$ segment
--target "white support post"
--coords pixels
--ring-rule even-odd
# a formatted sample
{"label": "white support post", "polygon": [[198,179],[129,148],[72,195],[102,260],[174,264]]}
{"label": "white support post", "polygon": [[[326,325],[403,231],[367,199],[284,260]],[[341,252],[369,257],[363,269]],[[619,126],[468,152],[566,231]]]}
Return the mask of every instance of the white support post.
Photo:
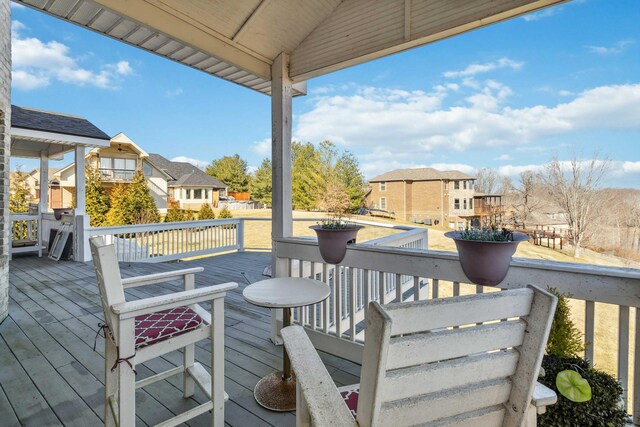
{"label": "white support post", "polygon": [[9,290],[9,248],[11,244],[11,237],[9,233],[10,222],[9,213],[9,173],[11,113],[11,5],[9,0],[0,0],[0,323],[8,316]]}
{"label": "white support post", "polygon": [[[272,219],[272,238],[292,237],[292,208],[291,153],[292,111],[292,83],[288,75],[289,59],[287,54],[281,53],[275,60],[272,66],[272,82],[271,87],[272,95],[272,178],[273,204]],[[275,273],[275,252],[273,269]]]}
{"label": "white support post", "polygon": [[74,241],[75,239],[74,254],[74,260],[82,262],[86,262],[90,260],[90,255],[88,237],[86,230],[89,226],[89,218],[86,214],[85,177],[85,147],[78,144],[75,148],[75,207],[74,212],[75,220]]}
{"label": "white support post", "polygon": [[46,151],[43,150],[40,155],[40,174],[39,178],[40,182],[39,199],[39,209],[40,215],[48,211],[48,185],[49,163],[49,159]]}

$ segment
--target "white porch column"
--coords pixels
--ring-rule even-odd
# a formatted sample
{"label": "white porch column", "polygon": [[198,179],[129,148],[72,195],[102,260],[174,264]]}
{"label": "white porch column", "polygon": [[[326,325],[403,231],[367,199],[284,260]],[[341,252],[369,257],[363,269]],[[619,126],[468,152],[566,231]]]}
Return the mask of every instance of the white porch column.
{"label": "white porch column", "polygon": [[90,260],[89,246],[88,241],[85,231],[89,226],[89,218],[86,214],[85,177],[85,147],[77,145],[75,149],[75,208],[74,212],[75,218],[74,243],[74,259],[77,261],[86,262]]}
{"label": "white porch column", "polygon": [[47,152],[43,150],[40,156],[40,172],[39,181],[40,179],[39,204],[39,210],[40,214],[46,213],[48,209],[48,182],[49,160]]}
{"label": "white porch column", "polygon": [[10,223],[9,214],[9,172],[11,113],[10,89],[11,85],[11,9],[9,0],[0,0],[0,322],[5,319],[8,313],[9,291],[9,247],[10,243],[9,228]]}
{"label": "white porch column", "polygon": [[288,55],[282,52],[276,59],[272,66],[272,81],[271,85],[272,97],[272,204],[272,238],[292,237],[292,203],[291,150],[292,114],[292,83],[288,75]]}
{"label": "white porch column", "polygon": [[[288,75],[289,59],[287,53],[281,53],[275,60],[272,66],[271,96],[272,108],[272,238],[292,237],[292,177],[291,171],[292,165],[291,156],[292,108],[292,83]],[[281,277],[287,273],[285,263],[278,262],[275,251],[275,246],[272,242],[272,277]],[[272,332],[271,337],[272,341],[277,344],[282,344],[279,334],[277,319],[282,317],[281,310],[272,310],[271,321]]]}

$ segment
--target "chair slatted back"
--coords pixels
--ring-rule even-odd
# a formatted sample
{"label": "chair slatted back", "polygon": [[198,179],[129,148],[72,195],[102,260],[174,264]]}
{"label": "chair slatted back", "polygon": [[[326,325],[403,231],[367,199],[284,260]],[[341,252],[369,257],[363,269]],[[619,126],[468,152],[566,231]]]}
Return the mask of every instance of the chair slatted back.
{"label": "chair slatted back", "polygon": [[367,331],[364,349],[357,419],[360,426],[412,425],[434,422],[438,425],[461,425],[518,426],[523,425],[539,371],[556,304],[555,296],[531,286],[527,288],[506,291],[382,306],[375,302],[371,303],[367,320]]}
{"label": "chair slatted back", "polygon": [[106,244],[102,236],[90,237],[90,245],[93,263],[96,274],[99,290],[100,298],[103,309],[105,320],[117,341],[119,333],[117,317],[111,311],[110,307],[115,304],[125,302],[124,290],[122,284],[115,248],[113,244]]}

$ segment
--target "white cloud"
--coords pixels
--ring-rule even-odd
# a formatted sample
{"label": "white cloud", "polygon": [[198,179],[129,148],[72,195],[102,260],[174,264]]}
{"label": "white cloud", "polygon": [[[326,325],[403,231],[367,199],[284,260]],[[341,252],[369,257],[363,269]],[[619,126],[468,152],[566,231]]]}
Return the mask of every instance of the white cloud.
{"label": "white cloud", "polygon": [[26,6],[20,4],[12,1],[10,3],[12,9],[18,10],[25,9],[26,9]]}
{"label": "white cloud", "polygon": [[553,16],[559,13],[563,10],[563,7],[557,6],[553,7],[544,9],[544,10],[528,14],[523,16],[523,19],[528,22],[535,21]]}
{"label": "white cloud", "polygon": [[[632,84],[596,87],[578,94],[555,106],[539,105],[515,108],[504,105],[512,90],[496,81],[487,81],[473,94],[458,102],[449,102],[447,107],[444,102],[455,92],[441,86],[431,92],[394,90],[378,88],[362,88],[350,94],[319,96],[310,99],[314,104],[312,109],[302,114],[296,122],[295,134],[303,141],[317,142],[328,139],[358,154],[366,176],[394,168],[392,160],[400,163],[399,167],[410,167],[445,149],[449,153],[470,150],[491,150],[497,147],[508,147],[512,150],[538,149],[544,139],[592,129],[603,130],[640,130],[640,84]],[[260,143],[254,143],[254,151],[259,149]],[[271,147],[268,139],[263,148]],[[503,166],[510,169],[516,166]]]}
{"label": "white cloud", "polygon": [[576,93],[566,90],[560,90],[558,93],[559,96],[564,97],[568,97],[576,95],[574,94]]}
{"label": "white cloud", "polygon": [[478,74],[485,73],[498,69],[509,68],[513,70],[520,70],[525,63],[516,61],[503,57],[496,61],[479,64],[471,64],[463,70],[453,71],[447,71],[443,73],[443,76],[447,78],[462,78],[474,76]]}
{"label": "white cloud", "polygon": [[622,162],[622,168],[623,172],[628,173],[640,173],[640,161],[634,161],[636,162],[628,161],[624,161],[626,162]]}
{"label": "white cloud", "polygon": [[165,96],[168,97],[173,97],[181,95],[183,93],[183,89],[181,88],[175,88],[177,89],[169,90],[165,91]]}
{"label": "white cloud", "polygon": [[523,172],[527,171],[540,172],[544,171],[545,167],[545,164],[540,165],[532,164],[527,165],[505,165],[498,168],[498,172],[503,175],[511,177],[517,177]]}
{"label": "white cloud", "polygon": [[[272,148],[272,138],[266,138],[265,139],[258,141],[253,142],[251,145],[251,150],[255,153],[261,156],[266,157],[270,157]],[[294,140],[298,140],[295,137]]]}
{"label": "white cloud", "polygon": [[90,70],[79,65],[79,59],[72,56],[69,47],[62,43],[55,41],[44,42],[36,38],[23,36],[22,32],[28,28],[19,21],[12,21],[12,69],[14,78],[13,87],[24,90],[32,90],[49,85],[54,80],[81,86],[95,86],[101,88],[112,89],[117,87],[121,77],[132,74],[133,70],[127,61],[121,61],[115,64],[107,64],[99,70]]}
{"label": "white cloud", "polygon": [[201,169],[205,169],[209,164],[209,162],[184,156],[178,156],[173,158],[172,157],[171,161],[180,162],[184,162],[189,163]]}
{"label": "white cloud", "polygon": [[476,173],[476,168],[470,165],[461,163],[433,163],[427,166],[438,170],[443,171],[455,170],[463,172],[467,174],[472,175]]}
{"label": "white cloud", "polygon": [[629,47],[635,43],[633,40],[622,40],[615,43],[611,46],[585,46],[590,52],[601,55],[613,55],[622,53]]}
{"label": "white cloud", "polygon": [[494,160],[501,161],[508,161],[514,159],[508,154],[502,154],[502,155],[495,157]]}

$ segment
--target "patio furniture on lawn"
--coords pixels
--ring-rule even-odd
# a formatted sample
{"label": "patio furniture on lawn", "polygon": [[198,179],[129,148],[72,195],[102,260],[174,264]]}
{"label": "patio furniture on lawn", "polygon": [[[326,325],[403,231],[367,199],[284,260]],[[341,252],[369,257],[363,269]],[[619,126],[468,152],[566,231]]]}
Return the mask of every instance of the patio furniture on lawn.
{"label": "patio furniture on lawn", "polygon": [[[185,399],[193,395],[196,383],[208,397],[208,401],[168,420],[161,425],[176,425],[208,411],[212,411],[212,426],[224,426],[224,403],[228,398],[224,391],[224,297],[227,291],[237,288],[237,283],[229,283],[195,289],[195,273],[202,272],[202,267],[130,278],[121,279],[115,248],[111,243],[107,245],[102,237],[92,237],[90,243],[106,324],[101,326],[105,333],[105,425],[126,427],[135,425],[135,390],[177,374],[183,373],[183,395]],[[178,349],[183,349],[183,365],[135,382],[136,365]],[[123,289],[165,282],[173,280],[184,280],[184,291],[126,302]],[[198,363],[194,361],[194,343],[211,337],[211,375]],[[198,303],[211,300],[211,312],[204,310]]]}
{"label": "patio furniture on lawn", "polygon": [[[269,308],[283,308],[283,327],[289,326],[291,319],[291,308],[311,305],[325,300],[330,294],[330,289],[327,284],[316,280],[305,278],[284,277],[269,279],[257,282],[246,287],[243,292],[244,298],[251,304]],[[267,375],[258,382],[254,390],[254,396],[257,402],[266,409],[277,411],[292,411],[296,409],[296,384],[295,375],[292,375],[290,362],[286,349],[283,349],[283,370]]]}
{"label": "patio furniture on lawn", "polygon": [[384,305],[372,301],[368,313],[360,384],[337,389],[302,327],[293,325],[280,331],[298,381],[296,414],[298,425],[365,426],[401,426],[419,424],[443,426],[536,426],[536,413],[543,413],[546,406],[556,402],[554,391],[536,383],[557,300],[554,296],[536,287],[466,296]]}

